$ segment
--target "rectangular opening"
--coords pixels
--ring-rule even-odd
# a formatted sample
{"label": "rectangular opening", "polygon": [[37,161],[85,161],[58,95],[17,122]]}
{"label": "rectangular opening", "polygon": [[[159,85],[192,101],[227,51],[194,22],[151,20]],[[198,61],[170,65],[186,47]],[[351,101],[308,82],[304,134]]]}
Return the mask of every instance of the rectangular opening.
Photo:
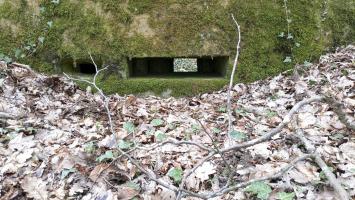
{"label": "rectangular opening", "polygon": [[129,71],[129,76],[132,77],[191,77],[224,77],[227,69],[229,58],[228,56],[220,56],[212,57],[207,56],[203,57],[194,58],[188,57],[149,57],[133,58],[128,61]]}
{"label": "rectangular opening", "polygon": [[174,61],[174,72],[198,72],[198,63],[196,58],[175,58]]}

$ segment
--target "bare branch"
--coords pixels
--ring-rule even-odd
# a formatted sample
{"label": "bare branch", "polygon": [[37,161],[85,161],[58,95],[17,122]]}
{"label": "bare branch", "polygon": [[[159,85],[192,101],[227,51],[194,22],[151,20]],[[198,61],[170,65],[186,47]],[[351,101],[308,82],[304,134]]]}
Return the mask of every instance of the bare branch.
{"label": "bare branch", "polygon": [[318,102],[322,100],[324,98],[322,97],[312,97],[314,98],[307,99],[300,102],[296,104],[284,118],[283,120],[278,126],[262,136],[258,138],[239,144],[234,145],[221,150],[221,153],[225,153],[234,150],[238,150],[242,148],[246,148],[255,145],[269,140],[275,135],[281,131],[291,120],[292,116],[302,107],[307,104],[314,102]]}
{"label": "bare branch", "polygon": [[179,141],[171,139],[166,141],[165,141],[152,146],[152,147],[145,148],[141,147],[138,147],[138,149],[147,150],[145,151],[150,151],[163,146],[167,144],[172,144],[177,146],[186,145],[190,145],[195,146],[203,150],[207,151],[209,152],[214,150],[210,148],[203,145],[202,144],[190,141]]}
{"label": "bare branch", "polygon": [[[319,167],[321,168],[328,180],[330,185],[332,186],[339,196],[341,200],[348,200],[349,198],[348,194],[344,188],[342,187],[340,182],[336,179],[335,175],[331,172],[329,168],[318,153],[314,153],[312,157]],[[307,140],[301,129],[298,129],[297,134],[297,136],[302,142],[305,146],[305,147],[309,152],[314,151],[315,147]]]}
{"label": "bare branch", "polygon": [[241,34],[240,27],[238,23],[233,14],[231,15],[234,22],[236,24],[238,35],[237,50],[233,66],[232,72],[230,77],[230,81],[227,94],[227,103],[228,121],[228,138],[230,145],[231,143],[231,138],[230,133],[232,130],[232,119],[231,100],[231,92],[233,85],[234,80],[235,72],[237,68],[239,56],[240,46],[241,38]]}
{"label": "bare branch", "polygon": [[300,157],[293,160],[286,166],[281,169],[277,172],[268,176],[262,177],[263,178],[252,179],[248,181],[236,184],[236,185],[224,189],[222,188],[221,190],[211,194],[206,197],[211,198],[222,195],[231,191],[233,191],[239,188],[245,187],[246,186],[254,182],[261,181],[277,179],[281,177],[287,172],[294,167],[296,163],[312,157],[312,155],[308,154],[305,155]]}
{"label": "bare branch", "polygon": [[13,115],[5,112],[0,112],[0,119],[14,119],[17,117]]}
{"label": "bare branch", "polygon": [[347,115],[343,110],[342,108],[344,107],[341,103],[337,102],[337,100],[333,97],[329,96],[325,96],[324,101],[325,102],[332,107],[334,112],[337,114],[339,121],[341,121],[347,128],[351,130],[355,130],[355,122],[350,120]]}

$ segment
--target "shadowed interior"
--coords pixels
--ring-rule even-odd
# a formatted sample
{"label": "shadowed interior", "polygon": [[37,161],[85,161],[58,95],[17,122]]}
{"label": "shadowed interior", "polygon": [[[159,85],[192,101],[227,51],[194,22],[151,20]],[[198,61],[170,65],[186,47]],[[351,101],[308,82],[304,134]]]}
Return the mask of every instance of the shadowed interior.
{"label": "shadowed interior", "polygon": [[85,62],[81,63],[79,63],[77,64],[79,69],[80,73],[87,74],[95,74],[96,72],[95,66],[91,63]]}
{"label": "shadowed interior", "polygon": [[226,71],[229,57],[227,56],[209,57],[201,57],[197,58],[197,68],[198,68],[197,72],[174,72],[174,57],[151,57],[133,58],[128,61],[129,71],[129,77],[172,77],[176,76],[187,77],[223,77],[226,75]]}

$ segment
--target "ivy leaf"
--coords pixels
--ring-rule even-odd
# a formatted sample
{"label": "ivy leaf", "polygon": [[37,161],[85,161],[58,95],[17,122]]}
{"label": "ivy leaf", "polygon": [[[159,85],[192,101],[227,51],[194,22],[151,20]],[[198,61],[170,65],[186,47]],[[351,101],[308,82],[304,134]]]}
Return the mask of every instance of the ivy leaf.
{"label": "ivy leaf", "polygon": [[48,21],[47,24],[49,28],[51,28],[53,24],[53,21]]}
{"label": "ivy leaf", "polygon": [[46,8],[43,6],[40,7],[40,12],[43,13],[45,12]]}
{"label": "ivy leaf", "polygon": [[167,137],[162,131],[156,131],[155,133],[155,137],[158,142],[160,142],[164,141]]}
{"label": "ivy leaf", "polygon": [[269,195],[272,191],[270,186],[267,184],[263,182],[259,182],[259,181],[251,184],[244,190],[247,192],[249,192],[253,194],[257,195],[257,198],[265,200],[269,197]]}
{"label": "ivy leaf", "polygon": [[90,141],[92,142],[88,142],[90,143],[85,144],[84,149],[85,152],[90,154],[94,152],[95,150],[95,146],[94,142]]}
{"label": "ivy leaf", "polygon": [[287,56],[283,62],[286,63],[291,63],[292,61],[291,57]]}
{"label": "ivy leaf", "polygon": [[132,143],[124,141],[125,140],[119,140],[118,143],[118,147],[123,150],[128,149],[132,146]]}
{"label": "ivy leaf", "polygon": [[140,185],[136,183],[132,182],[129,182],[125,184],[124,185],[138,191],[140,190]]}
{"label": "ivy leaf", "polygon": [[296,48],[297,47],[300,47],[301,46],[300,43],[295,43]]}
{"label": "ivy leaf", "polygon": [[135,127],[133,123],[131,122],[125,122],[123,125],[123,127],[129,134],[134,132],[135,131]]}
{"label": "ivy leaf", "polygon": [[291,23],[293,21],[291,19],[287,19],[287,23]]}
{"label": "ivy leaf", "polygon": [[38,41],[43,44],[45,39],[42,35],[41,37],[38,38]]}
{"label": "ivy leaf", "polygon": [[279,192],[278,194],[277,192],[277,199],[284,200],[293,200],[295,196],[295,193],[294,192],[290,193],[283,192]]}
{"label": "ivy leaf", "polygon": [[221,106],[220,108],[219,106],[218,112],[220,112],[224,113],[228,110],[227,109],[225,106]]}
{"label": "ivy leaf", "polygon": [[312,63],[308,62],[309,61],[304,61],[304,64],[302,64],[306,67],[308,67],[312,66]]}
{"label": "ivy leaf", "polygon": [[230,137],[231,135],[232,139],[238,140],[242,140],[246,138],[246,135],[244,133],[237,131],[234,130],[230,132]]}
{"label": "ivy leaf", "polygon": [[18,58],[21,56],[22,52],[22,50],[17,48],[15,51],[15,57]]}
{"label": "ivy leaf", "polygon": [[190,127],[192,128],[192,132],[194,133],[198,133],[201,129],[202,127],[201,126],[197,124],[194,124]]}
{"label": "ivy leaf", "polygon": [[267,117],[271,118],[272,117],[277,116],[277,112],[271,110],[267,110],[266,113]]}
{"label": "ivy leaf", "polygon": [[146,134],[146,135],[150,136],[154,135],[155,132],[154,129],[150,129],[145,132]]}
{"label": "ivy leaf", "polygon": [[293,39],[294,38],[292,34],[290,32],[287,37],[287,39]]}
{"label": "ivy leaf", "polygon": [[217,128],[214,127],[212,130],[213,133],[217,134],[221,133],[221,130]]}
{"label": "ivy leaf", "polygon": [[12,58],[11,58],[7,56],[5,56],[2,60],[7,63],[11,63],[12,62]]}
{"label": "ivy leaf", "polygon": [[286,33],[282,32],[277,36],[282,38],[286,35],[284,34]]}
{"label": "ivy leaf", "polygon": [[152,125],[156,127],[159,126],[163,125],[164,121],[161,119],[153,119],[151,122]]}
{"label": "ivy leaf", "polygon": [[167,175],[172,178],[173,178],[174,182],[176,183],[180,183],[182,179],[183,175],[183,170],[181,168],[177,168],[175,167],[169,170]]}
{"label": "ivy leaf", "polygon": [[76,169],[74,168],[70,168],[72,169],[64,169],[61,173],[61,178],[62,180],[67,177],[70,173],[72,173],[76,172]]}
{"label": "ivy leaf", "polygon": [[97,158],[96,157],[96,161],[101,162],[108,160],[112,160],[114,159],[114,155],[112,151],[106,151],[105,154],[102,155]]}
{"label": "ivy leaf", "polygon": [[60,2],[60,0],[52,0],[51,2],[54,4],[59,4]]}

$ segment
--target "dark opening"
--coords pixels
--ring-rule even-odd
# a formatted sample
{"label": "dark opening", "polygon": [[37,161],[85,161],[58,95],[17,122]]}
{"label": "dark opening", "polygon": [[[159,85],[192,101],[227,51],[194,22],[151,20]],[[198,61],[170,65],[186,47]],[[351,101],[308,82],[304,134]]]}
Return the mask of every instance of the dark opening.
{"label": "dark opening", "polygon": [[[129,71],[130,77],[163,77],[170,76],[193,77],[221,77],[225,76],[229,58],[228,56],[209,57],[205,57],[193,58],[183,58],[155,57],[133,58],[128,61]],[[180,61],[185,62],[191,62],[190,70],[177,70],[177,65]]]}
{"label": "dark opening", "polygon": [[78,63],[77,65],[79,69],[80,73],[89,74],[95,74],[96,72],[95,65],[91,63],[86,63],[86,62],[84,63]]}

